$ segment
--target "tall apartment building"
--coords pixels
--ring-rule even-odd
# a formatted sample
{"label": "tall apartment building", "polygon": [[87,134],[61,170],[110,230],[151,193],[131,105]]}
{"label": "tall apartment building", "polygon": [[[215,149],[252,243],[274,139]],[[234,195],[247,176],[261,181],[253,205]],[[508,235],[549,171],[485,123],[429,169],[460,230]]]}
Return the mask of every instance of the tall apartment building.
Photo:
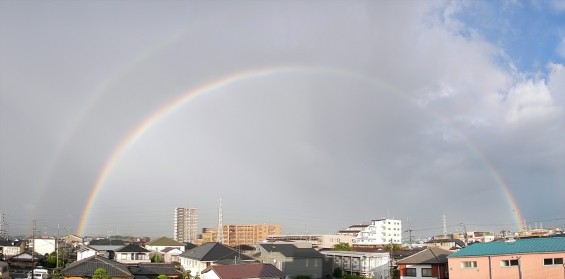
{"label": "tall apartment building", "polygon": [[181,242],[188,242],[193,243],[197,240],[198,218],[198,208],[175,208],[174,213],[174,234],[173,236],[174,240]]}
{"label": "tall apartment building", "polygon": [[400,220],[392,219],[379,219],[377,220],[372,220],[371,224],[361,230],[357,235],[354,240],[354,245],[377,245],[398,244],[402,244],[402,228]]}
{"label": "tall apartment building", "polygon": [[[282,226],[279,224],[251,224],[247,225],[243,224],[235,224],[231,225],[223,225],[224,242],[222,244],[233,247],[240,245],[254,245],[267,239],[268,235],[278,235],[282,234]],[[203,243],[210,242],[215,242],[217,239],[217,228],[204,228],[202,232],[202,237],[199,241]]]}

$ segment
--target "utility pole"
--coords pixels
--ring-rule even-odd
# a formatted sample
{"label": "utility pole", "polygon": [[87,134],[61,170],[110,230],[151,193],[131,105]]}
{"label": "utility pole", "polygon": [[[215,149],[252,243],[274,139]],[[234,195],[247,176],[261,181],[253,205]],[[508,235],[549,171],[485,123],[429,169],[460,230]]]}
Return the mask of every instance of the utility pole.
{"label": "utility pole", "polygon": [[59,247],[60,229],[60,224],[58,224],[57,229],[57,236],[55,241],[56,257],[56,269],[60,268],[59,267]]}
{"label": "utility pole", "polygon": [[461,226],[463,226],[464,230],[464,235],[465,243],[466,247],[468,245],[467,232],[466,225],[463,223],[458,224]]}
{"label": "utility pole", "polygon": [[32,252],[31,250],[32,258],[32,278],[34,278],[35,259],[35,238],[36,224],[36,220],[34,219],[32,223]]}

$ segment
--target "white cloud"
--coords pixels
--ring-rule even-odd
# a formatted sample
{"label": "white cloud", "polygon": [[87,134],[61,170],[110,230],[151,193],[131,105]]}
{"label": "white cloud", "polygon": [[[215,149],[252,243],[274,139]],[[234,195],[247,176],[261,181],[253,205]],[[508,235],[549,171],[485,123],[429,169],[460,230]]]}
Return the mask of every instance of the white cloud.
{"label": "white cloud", "polygon": [[556,116],[559,111],[555,104],[548,87],[544,80],[535,81],[530,79],[516,84],[508,93],[507,99],[505,102],[507,110],[506,117],[506,121],[513,124],[517,122],[539,122],[550,119]]}

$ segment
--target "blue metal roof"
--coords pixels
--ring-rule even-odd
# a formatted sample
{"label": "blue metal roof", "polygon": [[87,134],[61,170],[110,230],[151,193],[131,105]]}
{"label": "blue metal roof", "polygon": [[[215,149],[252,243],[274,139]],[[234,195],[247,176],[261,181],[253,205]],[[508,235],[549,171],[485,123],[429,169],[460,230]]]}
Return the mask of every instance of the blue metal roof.
{"label": "blue metal roof", "polygon": [[466,257],[479,256],[498,255],[517,254],[540,253],[565,252],[565,237],[544,237],[542,238],[532,238],[518,239],[514,241],[496,241],[484,243],[476,243],[468,246],[448,256],[450,257]]}

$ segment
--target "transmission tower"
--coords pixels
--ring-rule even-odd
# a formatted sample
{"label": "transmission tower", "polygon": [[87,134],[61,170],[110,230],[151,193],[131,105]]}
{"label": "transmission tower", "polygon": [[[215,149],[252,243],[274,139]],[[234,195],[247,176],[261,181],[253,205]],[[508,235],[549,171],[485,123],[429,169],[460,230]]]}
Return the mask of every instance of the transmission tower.
{"label": "transmission tower", "polygon": [[0,216],[0,239],[8,240],[7,224],[5,221],[5,215],[3,212]]}
{"label": "transmission tower", "polygon": [[446,215],[443,215],[443,236],[445,240],[447,237],[447,222]]}
{"label": "transmission tower", "polygon": [[219,201],[218,218],[217,241],[217,242],[222,244],[224,243],[223,224],[223,220],[222,205],[222,201],[220,197]]}

